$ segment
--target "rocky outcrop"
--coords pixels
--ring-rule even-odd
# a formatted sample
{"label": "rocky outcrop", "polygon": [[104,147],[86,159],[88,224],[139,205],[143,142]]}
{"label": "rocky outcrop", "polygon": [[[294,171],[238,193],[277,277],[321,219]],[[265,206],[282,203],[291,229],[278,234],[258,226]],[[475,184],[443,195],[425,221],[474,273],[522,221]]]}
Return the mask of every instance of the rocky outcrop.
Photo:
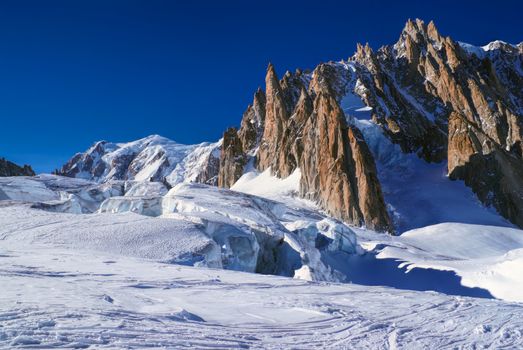
{"label": "rocky outcrop", "polygon": [[428,162],[448,162],[449,178],[462,180],[470,186],[484,204],[493,206],[508,219],[521,226],[521,170],[523,158],[523,58],[522,45],[515,46],[498,41],[481,48],[459,43],[440,34],[433,21],[427,24],[420,20],[408,20],[396,44],[374,51],[368,45],[358,45],[356,53],[346,61],[322,63],[311,73],[288,72],[279,81],[273,66],[269,65],[266,78],[265,118],[255,117],[251,106],[244,115],[239,134],[245,157],[253,157],[258,171],[270,169],[274,175],[285,178],[299,167],[302,174],[301,195],[315,200],[331,214],[348,222],[382,230],[390,230],[390,222],[372,155],[358,128],[349,120],[363,110],[352,106],[355,100],[361,100],[368,116],[403,152],[414,153]]}
{"label": "rocky outcrop", "polygon": [[252,104],[248,106],[247,110],[245,111],[241,122],[241,126],[238,132],[238,136],[242,144],[243,150],[248,151],[254,149],[259,143],[264,131],[266,100],[265,93],[259,87],[254,96]]}
{"label": "rocky outcrop", "polygon": [[344,114],[333,97],[320,90],[314,102],[314,114],[310,117],[305,125],[303,133],[303,153],[301,158],[300,167],[302,172],[301,193],[304,197],[317,201],[328,213],[345,221],[358,226],[365,225],[370,228],[381,231],[392,231],[392,226],[386,210],[373,158],[361,134],[357,128],[347,126]]}
{"label": "rocky outcrop", "polygon": [[[299,167],[302,175],[300,186],[300,193],[303,197],[314,200],[331,215],[358,226],[364,225],[373,229],[392,232],[392,226],[386,210],[377,175],[374,160],[359,130],[354,126],[348,126],[345,116],[338,103],[332,79],[333,72],[326,66],[320,66],[315,72],[309,88],[307,80],[299,70],[295,74],[287,73],[282,80],[278,80],[274,67],[269,65],[266,78],[266,89],[265,122],[258,132],[241,132],[252,119],[249,113],[244,114],[240,132],[230,129],[224,134],[219,182],[219,186],[230,187],[241,175],[248,156],[254,157],[254,163],[261,172],[269,168],[274,175],[284,178],[288,176]],[[249,141],[255,140],[262,129],[263,133],[256,147],[240,135],[250,134]],[[257,153],[248,155],[249,151],[241,148],[244,146],[257,149]]]}
{"label": "rocky outcrop", "polygon": [[17,176],[34,176],[35,174],[31,166],[27,165],[20,166],[3,158],[0,158],[0,177]]}
{"label": "rocky outcrop", "polygon": [[457,113],[452,113],[449,122],[448,169],[450,178],[464,180],[466,184],[472,188],[482,202],[496,208],[500,213],[518,226],[523,227],[523,163],[519,157],[504,149],[487,135],[476,125]]}
{"label": "rocky outcrop", "polygon": [[228,188],[232,186],[242,175],[246,162],[246,156],[244,153],[242,143],[235,128],[229,128],[223,135],[222,147],[220,159],[220,163],[218,179],[218,186]]}

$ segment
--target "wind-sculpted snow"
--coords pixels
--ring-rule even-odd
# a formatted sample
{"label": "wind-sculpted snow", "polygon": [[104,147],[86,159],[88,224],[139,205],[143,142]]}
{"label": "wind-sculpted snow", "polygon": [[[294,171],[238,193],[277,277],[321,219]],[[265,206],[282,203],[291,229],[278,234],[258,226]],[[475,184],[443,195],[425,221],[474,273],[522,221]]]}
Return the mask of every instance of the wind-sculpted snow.
{"label": "wind-sculpted snow", "polygon": [[55,213],[34,209],[26,205],[13,205],[0,208],[0,237],[3,246],[23,245],[34,246],[57,246],[74,249],[104,252],[120,255],[131,256],[166,262],[205,266],[221,268],[220,249],[198,226],[188,221],[151,218],[131,213],[79,215],[75,214]]}
{"label": "wind-sculpted snow", "polygon": [[290,348],[353,349],[357,348],[395,349],[518,348],[523,347],[523,309],[521,305],[495,300],[451,296],[430,292],[418,292],[350,284],[320,284],[271,276],[161,264],[149,261],[105,254],[57,249],[11,246],[2,243],[0,250],[0,283],[2,290],[0,301],[0,348],[113,348],[283,349]]}
{"label": "wind-sculpted snow", "polygon": [[495,297],[507,300],[523,302],[523,277],[521,273],[523,266],[523,230],[490,226],[450,223],[446,223],[409,231],[388,244],[378,253],[378,258],[393,258],[405,262],[401,265],[406,267],[408,271],[416,268],[433,269],[453,271],[458,275],[462,277],[461,282],[464,286],[473,287],[479,287],[487,290]]}
{"label": "wind-sculpted snow", "polygon": [[[523,302],[521,271],[523,252],[523,232],[512,228],[459,224],[441,224],[407,232],[398,238],[348,226],[323,214],[312,203],[294,197],[298,175],[284,180],[253,172],[242,180],[240,189],[248,191],[251,184],[266,184],[269,199],[201,184],[179,184],[166,193],[166,187],[158,182],[119,181],[102,184],[54,176],[0,180],[0,190],[12,196],[0,202],[0,321],[0,347],[103,347],[284,348],[439,348],[472,347],[517,348],[522,346],[523,308],[492,297]],[[294,279],[243,273],[238,271],[283,275]],[[97,213],[85,208],[97,204],[100,208]],[[331,284],[327,281],[352,282],[348,284]],[[78,209],[70,210],[71,203],[76,203]],[[259,186],[255,192],[265,195]]]}

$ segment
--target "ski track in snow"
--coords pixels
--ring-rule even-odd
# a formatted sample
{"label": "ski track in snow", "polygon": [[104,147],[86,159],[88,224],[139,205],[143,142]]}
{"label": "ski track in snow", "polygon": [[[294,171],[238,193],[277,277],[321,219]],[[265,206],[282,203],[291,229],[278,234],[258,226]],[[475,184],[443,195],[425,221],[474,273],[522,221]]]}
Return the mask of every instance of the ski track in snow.
{"label": "ski track in snow", "polygon": [[[142,203],[149,195],[163,197],[159,218],[139,215],[124,208],[103,213],[77,214],[40,210],[39,201],[55,200],[59,193],[47,189],[85,188],[91,192],[91,184],[58,177],[42,177],[37,181],[26,178],[1,180],[0,185],[10,200],[0,201],[0,348],[137,348],[152,347],[175,348],[294,348],[371,349],[468,348],[523,348],[523,305],[493,298],[522,301],[523,280],[519,276],[523,246],[521,229],[451,223],[423,227],[395,237],[343,225],[326,219],[311,203],[295,197],[299,171],[287,180],[278,180],[266,173],[248,173],[238,185],[238,190],[261,189],[258,194],[284,203],[275,202],[205,185],[179,185],[166,194],[153,184],[138,183],[129,189],[130,197],[131,202]],[[303,266],[295,271],[295,277],[325,279],[341,274],[355,284],[315,283],[296,279],[168,264],[159,261],[217,267],[242,254],[242,249],[229,251],[211,239],[213,233],[236,233],[255,241],[251,231],[263,227],[277,235],[284,231],[285,240]],[[323,250],[313,250],[317,241],[304,239],[311,234],[313,239],[319,231],[323,236]],[[79,198],[90,199],[77,191]],[[232,266],[246,270],[242,264]]]}
{"label": "ski track in snow", "polygon": [[2,250],[0,256],[0,283],[3,287],[0,297],[0,347],[55,348],[143,348],[147,347],[221,349],[246,348],[301,349],[320,348],[347,349],[361,347],[377,349],[448,348],[514,348],[522,346],[523,305],[494,300],[449,296],[432,292],[412,292],[380,287],[367,287],[345,284],[314,283],[278,277],[164,264],[132,258],[45,248],[27,250],[21,249]]}

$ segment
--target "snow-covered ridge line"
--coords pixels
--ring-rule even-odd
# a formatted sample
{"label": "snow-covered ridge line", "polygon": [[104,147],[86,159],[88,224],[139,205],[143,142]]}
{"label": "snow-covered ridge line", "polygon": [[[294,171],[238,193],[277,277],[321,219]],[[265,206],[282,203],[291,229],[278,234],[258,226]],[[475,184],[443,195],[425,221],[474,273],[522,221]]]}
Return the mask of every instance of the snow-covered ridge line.
{"label": "snow-covered ridge line", "polygon": [[517,50],[521,47],[523,47],[523,42],[516,44],[511,44],[500,40],[496,40],[482,46],[478,46],[463,42],[458,42],[461,48],[463,48],[466,52],[470,54],[475,54],[479,58],[483,58],[487,56],[491,52],[498,50],[505,50],[508,48],[515,50]]}
{"label": "snow-covered ridge line", "polygon": [[193,145],[184,145],[158,135],[152,135],[135,141],[124,143],[113,143],[105,141],[98,141],[84,153],[78,153],[58,171],[58,175],[80,178],[100,182],[112,180],[161,181],[166,181],[171,187],[179,183],[196,181],[214,184],[216,180],[217,169],[219,161],[219,152],[221,141],[213,143],[204,143]]}

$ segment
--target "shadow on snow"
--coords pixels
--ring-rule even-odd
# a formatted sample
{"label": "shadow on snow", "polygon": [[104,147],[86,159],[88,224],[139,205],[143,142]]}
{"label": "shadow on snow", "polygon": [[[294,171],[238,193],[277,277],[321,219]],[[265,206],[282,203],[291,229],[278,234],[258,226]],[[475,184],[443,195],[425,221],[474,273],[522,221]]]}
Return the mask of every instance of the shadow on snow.
{"label": "shadow on snow", "polygon": [[368,253],[362,256],[345,256],[344,264],[345,268],[339,263],[337,265],[335,257],[324,257],[337,269],[345,273],[349,281],[355,284],[374,286],[384,286],[402,289],[420,291],[433,291],[453,295],[482,298],[494,298],[489,291],[481,288],[472,288],[461,285],[461,277],[454,272],[431,269],[415,268],[406,273],[406,267],[399,268],[401,262],[394,259],[377,259],[375,253]]}

